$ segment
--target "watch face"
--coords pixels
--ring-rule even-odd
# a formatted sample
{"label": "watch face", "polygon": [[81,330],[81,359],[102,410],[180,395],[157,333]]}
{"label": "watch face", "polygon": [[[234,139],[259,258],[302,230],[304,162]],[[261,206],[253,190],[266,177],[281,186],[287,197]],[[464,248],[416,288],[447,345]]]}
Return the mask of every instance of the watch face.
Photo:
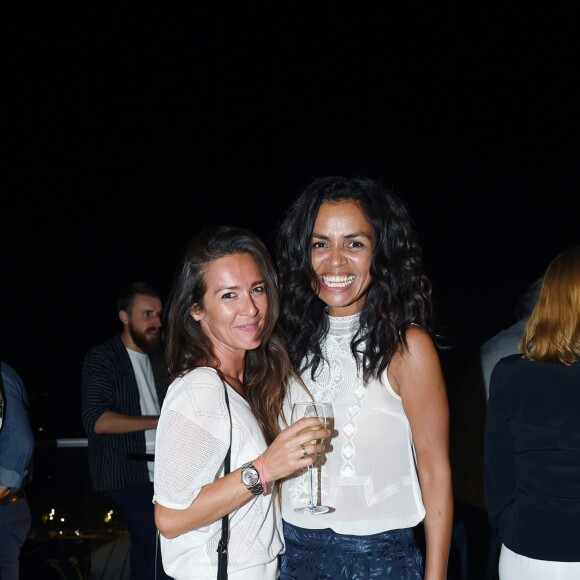
{"label": "watch face", "polygon": [[242,472],[242,480],[243,484],[250,487],[256,485],[259,480],[259,475],[256,469],[252,467],[247,467]]}

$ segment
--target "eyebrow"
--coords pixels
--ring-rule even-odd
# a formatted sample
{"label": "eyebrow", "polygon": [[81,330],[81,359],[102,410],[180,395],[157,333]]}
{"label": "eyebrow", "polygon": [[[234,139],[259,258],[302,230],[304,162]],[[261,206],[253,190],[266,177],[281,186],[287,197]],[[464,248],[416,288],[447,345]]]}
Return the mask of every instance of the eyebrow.
{"label": "eyebrow", "polygon": [[[228,286],[218,287],[215,292],[217,293],[219,292],[226,291],[239,290],[241,286],[237,285],[233,285],[235,286]],[[265,284],[264,280],[260,279],[261,280],[253,281],[249,287],[254,288],[256,286],[261,285],[265,285]]]}
{"label": "eyebrow", "polygon": [[[363,237],[368,239],[371,240],[372,238],[369,234],[363,231],[357,231],[359,232],[355,232],[347,234],[341,237],[343,237],[349,239],[355,238],[358,237]],[[323,234],[320,234],[313,232],[312,237],[320,238],[321,239],[328,240],[331,238],[330,237]]]}

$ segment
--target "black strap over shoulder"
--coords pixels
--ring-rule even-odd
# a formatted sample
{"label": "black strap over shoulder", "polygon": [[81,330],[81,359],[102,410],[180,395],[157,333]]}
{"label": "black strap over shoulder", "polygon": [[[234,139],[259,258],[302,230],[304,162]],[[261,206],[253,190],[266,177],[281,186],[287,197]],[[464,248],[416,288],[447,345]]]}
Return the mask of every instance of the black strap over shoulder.
{"label": "black strap over shoulder", "polygon": [[[228,548],[229,524],[228,513],[222,517],[222,532],[220,542],[219,540],[217,549],[218,555],[218,571],[217,576],[218,580],[227,580]],[[232,428],[230,431],[230,443],[224,462],[224,475],[230,473],[231,443]],[[224,388],[226,404],[230,420],[230,424],[232,424],[228,393],[226,385],[224,381]]]}

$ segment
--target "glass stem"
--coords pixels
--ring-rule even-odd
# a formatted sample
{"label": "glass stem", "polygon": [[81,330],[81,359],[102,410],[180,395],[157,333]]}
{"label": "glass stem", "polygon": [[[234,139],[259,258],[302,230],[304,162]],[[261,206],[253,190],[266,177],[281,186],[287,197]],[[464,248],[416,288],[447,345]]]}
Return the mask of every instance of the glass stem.
{"label": "glass stem", "polygon": [[309,465],[308,468],[310,484],[310,489],[309,504],[308,509],[312,511],[314,508],[314,491],[313,476],[313,472],[312,465]]}

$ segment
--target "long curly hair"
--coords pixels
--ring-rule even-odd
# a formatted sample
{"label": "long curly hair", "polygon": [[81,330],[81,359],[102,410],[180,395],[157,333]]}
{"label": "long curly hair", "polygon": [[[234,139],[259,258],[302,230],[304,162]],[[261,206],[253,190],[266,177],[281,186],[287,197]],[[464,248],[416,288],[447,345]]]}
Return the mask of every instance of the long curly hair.
{"label": "long curly hair", "polygon": [[248,402],[261,427],[268,444],[274,439],[280,430],[278,420],[288,377],[291,372],[289,360],[276,324],[279,313],[279,297],[276,271],[266,246],[256,235],[246,229],[224,225],[206,227],[190,241],[170,293],[164,321],[166,351],[165,356],[171,380],[201,366],[209,366],[219,371],[220,362],[215,354],[210,340],[203,331],[199,323],[191,317],[190,310],[193,304],[197,304],[202,308],[207,287],[205,275],[211,262],[223,257],[238,254],[249,254],[254,258],[263,279],[268,299],[268,308],[260,334],[261,344],[255,349],[247,351],[244,366],[244,386]]}
{"label": "long curly hair", "polygon": [[313,381],[323,356],[320,344],[328,330],[326,306],[317,296],[319,281],[311,265],[311,235],[320,205],[324,202],[352,201],[362,209],[373,228],[375,240],[370,271],[372,279],[360,317],[360,328],[352,340],[351,351],[362,371],[365,385],[372,377],[380,377],[398,348],[407,349],[405,332],[411,324],[419,325],[435,339],[433,308],[430,281],[423,271],[421,259],[422,251],[407,210],[402,200],[377,180],[369,178],[332,176],[316,179],[296,198],[282,218],[276,241],[276,254],[281,290],[281,306],[280,325],[286,338],[286,345],[292,364],[301,373],[310,367]]}

